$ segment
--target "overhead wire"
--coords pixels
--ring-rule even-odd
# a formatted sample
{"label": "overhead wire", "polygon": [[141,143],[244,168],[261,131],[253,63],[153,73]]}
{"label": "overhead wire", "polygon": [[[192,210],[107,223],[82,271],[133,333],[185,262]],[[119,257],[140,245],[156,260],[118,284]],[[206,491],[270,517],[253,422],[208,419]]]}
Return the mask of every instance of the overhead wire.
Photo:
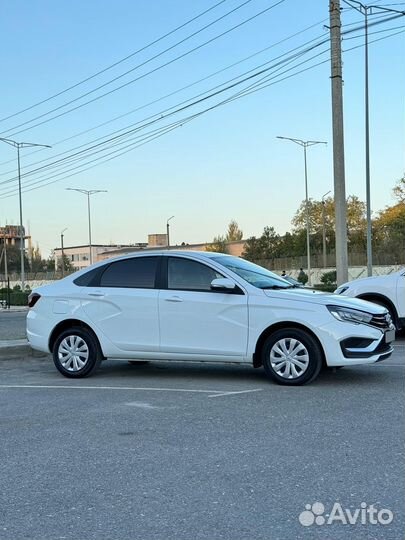
{"label": "overhead wire", "polygon": [[[228,34],[267,12],[285,2],[287,0],[279,0],[270,6],[226,30],[217,35],[170,60],[127,82],[87,101],[42,121],[15,132],[15,130],[56,111],[106,86],[106,83],[80,97],[75,99],[45,113],[1,132],[0,135],[6,134],[9,138],[54,120],[79,109],[89,104],[99,100],[140,80],[170,65]],[[135,70],[175,47],[177,44],[171,47],[132,69],[131,71]],[[215,21],[221,20],[230,13],[234,12],[237,8],[236,8]],[[238,8],[243,6],[253,0],[245,0]],[[187,39],[185,38],[180,42],[183,42]],[[208,24],[204,29],[209,26]]]}
{"label": "overhead wire", "polygon": [[106,72],[149,48],[185,27],[216,8],[228,0],[220,0],[220,1],[170,31],[126,56],[93,74],[66,88],[26,108],[16,112],[6,117],[0,118],[0,123],[30,110],[66,93],[71,90],[76,88],[81,85]]}
{"label": "overhead wire", "polygon": [[[226,102],[230,102],[235,99],[235,95],[234,97],[228,98],[219,104],[214,105],[203,111],[199,113],[196,113],[196,115],[193,115],[193,118],[200,115],[209,110],[211,110]],[[397,32],[372,41],[369,43],[373,43],[377,41],[381,41],[383,39],[388,39],[386,38],[393,36],[391,35],[396,35],[403,32]],[[253,89],[249,91],[248,89],[245,89],[239,92],[240,97],[244,97],[244,95],[249,95],[247,94],[252,93]],[[265,85],[264,86],[262,82],[260,87],[256,85],[256,89],[253,91],[257,91],[262,89],[270,85],[269,83]],[[318,63],[315,65],[300,71],[299,73],[300,73],[309,69],[311,69],[316,66],[326,62],[329,60],[325,60],[325,61]],[[162,130],[174,129],[176,129],[174,125],[170,126],[163,126]],[[362,47],[364,45],[359,45],[347,50],[352,50],[356,48]],[[156,135],[148,135],[148,137],[152,137],[156,138],[156,136],[162,136],[158,134]],[[4,195],[0,198],[7,198],[4,196],[13,196],[11,195],[2,194]],[[180,125],[180,120],[179,122],[175,122],[174,124]],[[34,189],[38,189],[39,187],[43,187],[42,185],[38,186]],[[322,54],[328,51],[323,51],[323,52],[316,55]],[[78,171],[80,172],[74,174],[78,174],[84,171]],[[183,120],[183,125],[184,123],[187,120]],[[166,131],[162,131],[163,135]],[[283,79],[288,78],[290,77],[286,77]],[[62,180],[61,178],[57,181]],[[273,82],[272,84],[276,84]],[[254,75],[257,76],[258,74]]]}

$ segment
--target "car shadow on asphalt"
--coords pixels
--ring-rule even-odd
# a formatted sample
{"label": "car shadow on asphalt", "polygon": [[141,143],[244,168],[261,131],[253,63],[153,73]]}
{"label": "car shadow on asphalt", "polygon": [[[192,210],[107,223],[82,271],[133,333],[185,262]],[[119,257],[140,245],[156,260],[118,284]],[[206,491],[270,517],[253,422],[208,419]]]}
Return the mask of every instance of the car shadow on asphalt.
{"label": "car shadow on asphalt", "polygon": [[[163,381],[177,380],[181,379],[185,382],[204,382],[208,381],[213,382],[252,383],[256,385],[275,384],[265,376],[263,368],[254,369],[250,366],[197,363],[188,364],[184,363],[156,362],[152,361],[146,364],[134,364],[112,361],[104,361],[96,374],[97,379],[107,379],[111,381],[121,378],[140,380],[149,380],[155,377],[159,384]],[[308,386],[334,386],[338,385],[351,386],[366,386],[373,383],[377,384],[388,378],[402,378],[402,370],[398,373],[381,369],[377,366],[356,366],[336,370],[328,369],[322,370],[318,378]]]}

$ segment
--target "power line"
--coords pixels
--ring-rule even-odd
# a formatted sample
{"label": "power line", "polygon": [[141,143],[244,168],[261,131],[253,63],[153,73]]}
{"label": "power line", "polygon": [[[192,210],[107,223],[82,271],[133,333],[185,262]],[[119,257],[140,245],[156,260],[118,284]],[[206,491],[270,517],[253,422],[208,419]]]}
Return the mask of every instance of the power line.
{"label": "power line", "polygon": [[[183,125],[186,121],[190,121],[190,118],[194,119],[204,113],[226,103],[229,103],[234,100],[238,97],[243,97],[253,92],[254,91],[248,91],[245,89],[237,93],[237,94],[226,99],[221,102],[216,104],[185,119],[176,122],[172,125],[168,126],[163,126],[161,131],[160,135],[157,129],[156,131],[158,132],[156,135],[146,135],[147,138],[151,138],[153,136],[153,140],[159,136],[163,136],[161,135],[164,134],[169,130],[175,129],[176,125],[178,126]],[[289,76],[274,82],[263,85],[261,82],[261,86],[256,88],[255,91],[261,90],[272,84],[276,84],[276,83],[286,79],[313,68],[324,63],[329,60],[325,60],[298,72]],[[242,81],[235,83],[228,88],[227,89],[243,82],[257,76],[271,68],[267,68],[267,69],[255,74],[255,75],[248,77]],[[404,31],[399,31],[401,32],[396,32],[388,36],[383,37],[369,42],[372,43],[383,40],[403,32]],[[119,156],[126,152],[126,151],[122,152],[122,148],[113,152],[113,153],[120,152]],[[364,46],[362,45],[358,45],[351,48],[346,51],[352,50]],[[132,147],[127,151],[130,151],[133,149],[134,143],[133,143],[124,148]],[[49,184],[42,184],[34,189],[39,189],[40,187],[44,187]],[[5,198],[11,196],[4,193],[1,198]],[[190,106],[195,105],[195,103],[182,108],[181,110],[188,108]],[[213,95],[215,95],[225,90],[224,89],[219,92],[217,92]],[[326,51],[322,51],[322,52],[315,56],[318,56]],[[74,174],[78,174],[81,172],[85,172],[82,170]],[[112,159],[114,159],[119,155],[115,155]],[[32,183],[27,185],[28,187],[34,184]],[[106,160],[104,160],[97,164],[100,164]],[[66,177],[62,177],[58,181],[63,179]],[[24,190],[29,192],[31,190]],[[87,166],[90,162],[86,163]],[[96,159],[91,161],[97,161]],[[6,193],[12,193],[11,191]],[[207,97],[212,97],[211,95]],[[204,101],[206,99],[208,98],[204,98]],[[88,157],[90,156],[86,156],[86,158]],[[50,178],[52,177],[48,177],[48,179]],[[147,144],[146,143],[141,144]],[[175,111],[178,112],[180,111]]]}
{"label": "power line", "polygon": [[[14,130],[31,123],[76,101],[102,88],[121,77],[120,76],[62,105],[38,116],[2,132],[0,134],[12,132],[9,136],[14,136],[23,132],[27,131],[70,113],[107,96],[140,80],[187,56],[246,24],[286,1],[287,0],[279,0],[272,5],[214,37],[168,61],[145,73],[111,90],[56,115],[19,131]],[[200,32],[244,6],[253,0],[246,0],[244,2],[226,14],[167,49],[128,71],[125,75],[152,61]]]}
{"label": "power line", "polygon": [[205,15],[228,0],[220,0],[219,2],[188,20],[184,23],[149,43],[110,65],[61,91],[46,98],[26,108],[16,112],[6,117],[1,118],[0,122],[2,122],[23,113],[47,102],[87,82],[113,68],[140,53],[144,51],[178,31],[188,25]]}
{"label": "power line", "polygon": [[[364,26],[361,26],[345,31],[344,34],[355,32],[359,30],[360,29],[364,28]],[[373,24],[380,24],[387,21],[387,20],[391,20],[391,17],[387,17],[383,20],[377,22]],[[56,155],[56,156],[65,154],[72,150],[68,150],[66,151],[61,153]],[[84,144],[77,147],[75,148],[80,148],[84,146],[89,143]],[[122,129],[112,133],[116,133],[125,129],[127,128],[122,128]],[[396,18],[403,15],[395,15],[394,19],[395,18]],[[42,161],[49,161],[49,159],[53,159],[54,158],[50,158],[47,160],[39,160]],[[105,137],[106,136],[96,139],[96,141],[101,139]],[[328,41],[327,38],[324,42]],[[29,173],[31,172],[27,173],[25,174],[31,174]],[[315,40],[310,40],[313,41]],[[186,102],[188,101],[187,99]]]}
{"label": "power line", "polygon": [[[323,19],[315,23],[278,41],[258,51],[219,70],[165,95],[129,111],[90,128],[53,143],[52,146],[54,147],[67,141],[80,136],[104,126],[115,121],[130,115],[149,106],[159,102],[213,77],[264,52],[281,44],[323,23],[329,19]],[[42,151],[42,149],[25,154],[29,156]],[[15,161],[13,160],[8,160],[0,163],[2,165]],[[0,176],[3,175],[12,173],[12,171],[9,171],[0,173]],[[305,43],[307,44],[319,38],[315,38]],[[39,163],[39,161],[34,163]]]}
{"label": "power line", "polygon": [[[288,52],[278,56],[274,59],[264,63],[214,87],[167,109],[154,114],[144,119],[126,127],[94,140],[93,142],[110,137],[110,138],[100,143],[55,161],[51,163],[26,172],[23,176],[28,176],[36,172],[49,167],[62,161],[70,159],[76,155],[81,154],[87,151],[116,139],[124,137],[142,128],[137,127],[141,122],[152,121],[145,124],[147,126],[157,121],[161,120],[169,114],[171,115],[188,107],[197,104],[202,101],[248,80],[259,75],[298,58],[304,54],[327,42],[327,38],[320,41],[305,48],[301,46],[295,48]],[[288,57],[266,68],[264,68],[275,61],[286,56],[287,54],[291,54]],[[68,150],[50,158],[53,159],[59,155],[63,155],[73,150]],[[1,184],[8,183],[14,179],[14,178],[1,182]],[[77,149],[92,143],[87,143],[76,147]],[[115,135],[125,130],[128,130],[120,135]],[[193,100],[197,100],[188,105],[185,105]],[[307,43],[312,43],[317,40],[311,40]],[[251,73],[258,70],[261,70],[257,73]],[[241,77],[245,77],[240,82]],[[224,85],[228,85],[223,89]],[[298,49],[302,49],[295,52]]]}

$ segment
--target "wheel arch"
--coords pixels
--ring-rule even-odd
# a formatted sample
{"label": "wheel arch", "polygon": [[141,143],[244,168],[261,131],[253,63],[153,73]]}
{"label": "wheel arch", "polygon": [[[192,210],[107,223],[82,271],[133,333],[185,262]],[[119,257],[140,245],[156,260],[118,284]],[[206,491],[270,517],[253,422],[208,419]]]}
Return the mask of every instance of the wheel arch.
{"label": "wheel arch", "polygon": [[394,323],[397,328],[398,326],[398,313],[394,303],[386,296],[382,294],[378,293],[364,293],[358,295],[356,298],[368,301],[378,303],[383,303],[385,307],[391,311],[394,316]]}
{"label": "wheel arch", "polygon": [[253,355],[253,367],[258,368],[262,366],[261,352],[265,341],[271,334],[278,330],[286,328],[294,328],[302,330],[306,332],[313,337],[318,344],[322,353],[322,361],[325,366],[326,364],[325,353],[321,342],[318,337],[311,329],[304,325],[296,322],[288,321],[283,321],[274,324],[266,328],[261,334],[258,339],[256,343],[255,351]]}
{"label": "wheel arch", "polygon": [[54,328],[51,333],[49,340],[48,345],[50,352],[52,352],[54,344],[58,337],[63,331],[73,327],[80,327],[87,330],[92,334],[96,341],[100,351],[103,356],[100,342],[97,335],[91,327],[87,324],[81,320],[72,318],[73,319],[66,319],[58,323]]}

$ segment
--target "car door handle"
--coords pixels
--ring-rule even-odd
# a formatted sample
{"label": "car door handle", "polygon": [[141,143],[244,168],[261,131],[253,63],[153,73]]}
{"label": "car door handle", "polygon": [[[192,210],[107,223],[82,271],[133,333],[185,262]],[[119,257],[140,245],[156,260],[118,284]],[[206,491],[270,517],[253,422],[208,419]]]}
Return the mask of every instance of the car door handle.
{"label": "car door handle", "polygon": [[99,291],[100,292],[95,291],[97,292],[89,292],[88,295],[90,296],[99,297],[103,297],[104,295],[105,294]]}
{"label": "car door handle", "polygon": [[177,296],[171,296],[173,297],[165,298],[165,301],[172,302],[181,302],[183,301],[181,297]]}

